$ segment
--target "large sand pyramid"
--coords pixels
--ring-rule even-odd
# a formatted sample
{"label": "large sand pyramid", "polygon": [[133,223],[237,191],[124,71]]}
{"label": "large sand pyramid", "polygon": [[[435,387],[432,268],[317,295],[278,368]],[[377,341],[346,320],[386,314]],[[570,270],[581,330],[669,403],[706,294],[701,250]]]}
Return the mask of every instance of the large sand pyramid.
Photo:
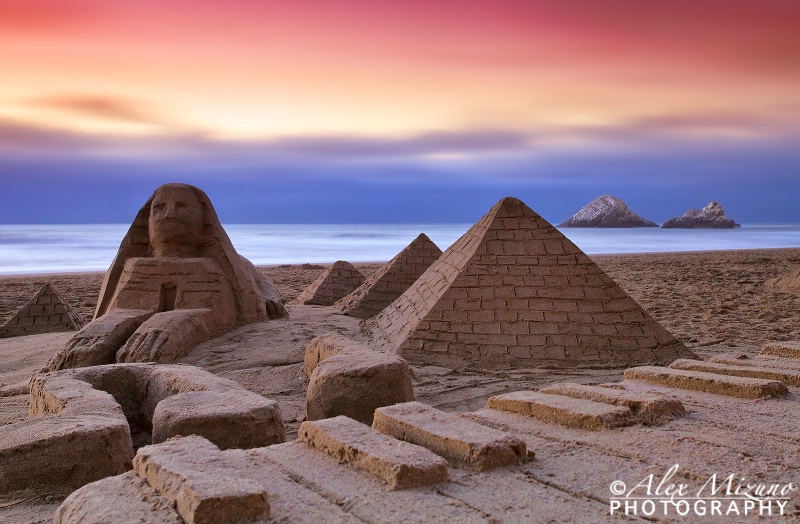
{"label": "large sand pyramid", "polygon": [[0,328],[0,337],[7,337],[65,331],[77,331],[85,324],[80,315],[71,308],[50,284],[46,283],[28,303],[24,306]]}
{"label": "large sand pyramid", "polygon": [[366,322],[365,328],[377,347],[398,353],[412,362],[458,368],[471,367],[494,369],[537,367],[612,367],[648,363],[665,363],[694,355],[660,325],[586,255],[554,227],[516,198],[503,199],[453,245],[404,293],[377,316]]}
{"label": "large sand pyramid", "polygon": [[296,304],[323,305],[332,305],[359,287],[365,280],[364,275],[348,262],[340,260],[335,263],[302,292],[297,297],[292,303]]}
{"label": "large sand pyramid", "polygon": [[336,303],[344,314],[360,318],[368,318],[377,314],[409,288],[425,271],[434,262],[441,256],[442,252],[425,234],[423,232],[389,262],[374,273],[357,289]]}

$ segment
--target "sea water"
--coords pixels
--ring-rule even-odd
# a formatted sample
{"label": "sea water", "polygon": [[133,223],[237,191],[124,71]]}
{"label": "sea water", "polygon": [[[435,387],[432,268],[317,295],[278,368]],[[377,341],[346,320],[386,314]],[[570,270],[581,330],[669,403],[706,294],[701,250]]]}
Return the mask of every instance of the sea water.
{"label": "sea water", "polygon": [[[424,232],[444,251],[469,228],[471,224],[372,224],[276,225],[272,224],[244,225],[232,224],[225,227],[237,251],[259,265],[272,265],[306,263],[329,263],[340,259],[352,262],[387,261],[412,241],[419,233]],[[93,224],[89,225],[0,225],[0,274],[18,274],[90,271],[105,271],[110,265],[129,226],[124,224]],[[800,247],[800,225],[753,225],[728,230],[639,228],[629,229],[562,229],[563,233],[588,254],[665,252]]]}

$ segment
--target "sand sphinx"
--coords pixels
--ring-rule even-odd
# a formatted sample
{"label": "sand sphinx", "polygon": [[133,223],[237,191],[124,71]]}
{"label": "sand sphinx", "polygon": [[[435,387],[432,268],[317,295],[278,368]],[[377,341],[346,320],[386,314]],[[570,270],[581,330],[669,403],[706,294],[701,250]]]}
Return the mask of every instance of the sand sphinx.
{"label": "sand sphinx", "polygon": [[173,362],[198,344],[243,325],[287,315],[278,292],[270,280],[261,275],[251,263],[237,253],[222,226],[207,195],[197,187],[181,184],[167,184],[158,188],[137,214],[104,279],[93,320],[79,332],[48,363],[49,370],[89,366],[120,362]]}

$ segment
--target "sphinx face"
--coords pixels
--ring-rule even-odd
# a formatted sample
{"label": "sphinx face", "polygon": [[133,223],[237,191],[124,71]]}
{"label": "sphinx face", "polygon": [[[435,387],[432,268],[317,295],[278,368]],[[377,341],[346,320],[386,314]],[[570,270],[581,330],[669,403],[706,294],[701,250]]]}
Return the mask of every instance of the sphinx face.
{"label": "sphinx face", "polygon": [[160,257],[193,257],[198,255],[203,235],[204,215],[203,208],[194,191],[187,187],[166,185],[158,189],[152,200],[149,221],[149,235],[153,256]]}

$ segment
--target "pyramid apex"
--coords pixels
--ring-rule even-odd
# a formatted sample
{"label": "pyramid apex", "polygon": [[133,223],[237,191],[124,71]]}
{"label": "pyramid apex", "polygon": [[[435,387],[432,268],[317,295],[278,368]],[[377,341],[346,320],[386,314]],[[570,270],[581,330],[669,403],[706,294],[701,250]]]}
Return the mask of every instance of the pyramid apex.
{"label": "pyramid apex", "polygon": [[519,199],[515,197],[511,196],[506,196],[499,201],[496,205],[499,207],[503,207],[525,205],[525,203]]}
{"label": "pyramid apex", "polygon": [[349,268],[353,267],[352,264],[346,261],[342,260],[337,260],[331,267],[330,269],[336,269]]}

